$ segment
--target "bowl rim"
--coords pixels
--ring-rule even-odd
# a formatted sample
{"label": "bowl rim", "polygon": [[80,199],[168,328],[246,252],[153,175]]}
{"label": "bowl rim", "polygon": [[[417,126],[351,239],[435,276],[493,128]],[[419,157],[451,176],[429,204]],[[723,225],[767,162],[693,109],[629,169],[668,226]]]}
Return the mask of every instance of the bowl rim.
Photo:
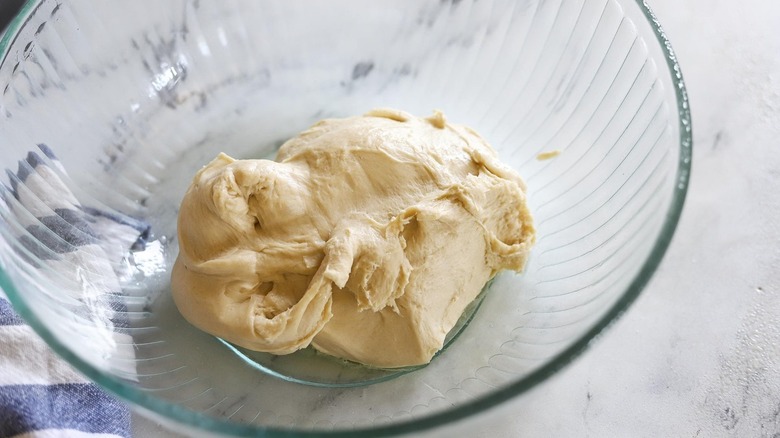
{"label": "bowl rim", "polygon": [[[387,436],[421,431],[461,420],[486,410],[525,392],[549,378],[582,354],[592,342],[619,318],[636,299],[652,277],[670,244],[681,215],[690,179],[692,159],[692,129],[689,99],[677,57],[666,34],[646,0],[634,0],[651,27],[663,53],[675,91],[679,129],[680,154],[671,204],[657,239],[647,259],[624,293],[598,321],[577,340],[547,363],[523,378],[495,391],[448,410],[394,424],[348,430],[312,431],[242,425],[207,416],[132,388],[121,380],[94,367],[74,354],[56,338],[27,305],[5,270],[0,266],[0,288],[4,291],[15,310],[54,351],[80,372],[118,398],[128,402],[130,406],[174,421],[183,425],[192,426],[220,434],[239,436],[289,437],[328,436],[348,437]],[[27,0],[0,38],[0,65],[4,64],[9,54],[9,49],[21,30],[45,0]]]}

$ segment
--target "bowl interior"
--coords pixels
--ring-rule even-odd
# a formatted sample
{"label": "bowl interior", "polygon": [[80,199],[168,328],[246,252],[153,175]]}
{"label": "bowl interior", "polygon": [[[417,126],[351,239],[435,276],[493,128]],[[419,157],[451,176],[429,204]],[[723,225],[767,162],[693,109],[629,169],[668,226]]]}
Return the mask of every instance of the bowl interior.
{"label": "bowl interior", "polygon": [[[0,283],[19,311],[48,342],[80,370],[141,409],[181,423],[227,433],[284,432],[410,431],[469,415],[528,389],[568,362],[637,295],[663,255],[682,207],[690,161],[690,124],[682,81],[670,48],[645,5],[630,0],[414,1],[257,2],[137,1],[118,4],[31,2],[3,40],[0,70],[0,164],[8,170],[0,203]],[[176,218],[179,202],[195,171],[222,150],[238,158],[270,158],[283,141],[321,118],[360,114],[374,107],[395,107],[421,115],[441,108],[451,121],[472,126],[525,178],[539,238],[524,274],[501,273],[486,289],[479,311],[467,314],[455,340],[426,367],[390,373],[321,360],[308,352],[280,359],[238,351],[187,324],[176,311],[169,294],[169,271],[177,253]],[[560,151],[553,159],[538,160],[540,152]],[[107,221],[125,227],[100,233]],[[85,227],[62,212],[76,210]]]}

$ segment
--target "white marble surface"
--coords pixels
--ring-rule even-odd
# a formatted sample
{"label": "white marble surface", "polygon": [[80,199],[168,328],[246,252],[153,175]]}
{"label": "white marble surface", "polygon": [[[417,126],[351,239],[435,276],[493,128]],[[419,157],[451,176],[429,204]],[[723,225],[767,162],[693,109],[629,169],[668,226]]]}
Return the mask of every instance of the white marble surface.
{"label": "white marble surface", "polygon": [[[694,132],[693,175],[685,209],[673,242],[653,280],[627,314],[581,358],[547,382],[512,401],[479,416],[431,432],[426,436],[494,436],[498,437],[587,436],[773,437],[780,433],[780,2],[769,0],[730,1],[724,0],[651,0],[652,5],[679,55],[691,98]],[[138,416],[134,416],[134,436],[180,436]]]}

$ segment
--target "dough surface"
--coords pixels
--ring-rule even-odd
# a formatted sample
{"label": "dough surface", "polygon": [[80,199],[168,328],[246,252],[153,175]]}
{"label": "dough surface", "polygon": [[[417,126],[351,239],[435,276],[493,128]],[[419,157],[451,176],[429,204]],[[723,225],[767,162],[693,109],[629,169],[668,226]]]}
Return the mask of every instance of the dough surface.
{"label": "dough surface", "polygon": [[180,251],[172,275],[173,298],[182,315],[197,328],[249,349],[285,355],[311,345],[321,352],[376,367],[390,368],[426,364],[442,346],[446,335],[488,280],[501,270],[522,270],[535,237],[522,179],[513,170],[500,163],[494,150],[477,134],[467,127],[447,123],[440,111],[425,119],[396,110],[376,109],[363,116],[322,120],[283,145],[275,160],[235,160],[222,153],[196,174],[182,201],[178,222]]}

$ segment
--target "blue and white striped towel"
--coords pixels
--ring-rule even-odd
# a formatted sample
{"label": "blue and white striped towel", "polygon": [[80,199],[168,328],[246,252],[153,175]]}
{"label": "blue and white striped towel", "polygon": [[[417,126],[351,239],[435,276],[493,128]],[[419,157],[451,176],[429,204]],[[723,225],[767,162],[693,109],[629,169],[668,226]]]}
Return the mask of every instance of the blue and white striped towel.
{"label": "blue and white striped towel", "polygon": [[[0,437],[128,437],[130,433],[130,413],[127,406],[105,393],[59,358],[13,310],[5,295],[0,290]],[[15,173],[7,170],[10,187],[1,185],[0,207],[13,219],[14,214],[25,227],[26,233],[22,240],[27,249],[49,263],[49,268],[57,266],[57,256],[101,269],[100,276],[114,279],[109,283],[119,285],[112,267],[132,245],[142,245],[148,234],[148,225],[81,205],[63,182],[64,170],[48,146],[40,145],[41,154],[31,151]],[[111,317],[114,327],[122,328],[121,311]],[[107,306],[116,308],[116,303],[108,302]]]}

